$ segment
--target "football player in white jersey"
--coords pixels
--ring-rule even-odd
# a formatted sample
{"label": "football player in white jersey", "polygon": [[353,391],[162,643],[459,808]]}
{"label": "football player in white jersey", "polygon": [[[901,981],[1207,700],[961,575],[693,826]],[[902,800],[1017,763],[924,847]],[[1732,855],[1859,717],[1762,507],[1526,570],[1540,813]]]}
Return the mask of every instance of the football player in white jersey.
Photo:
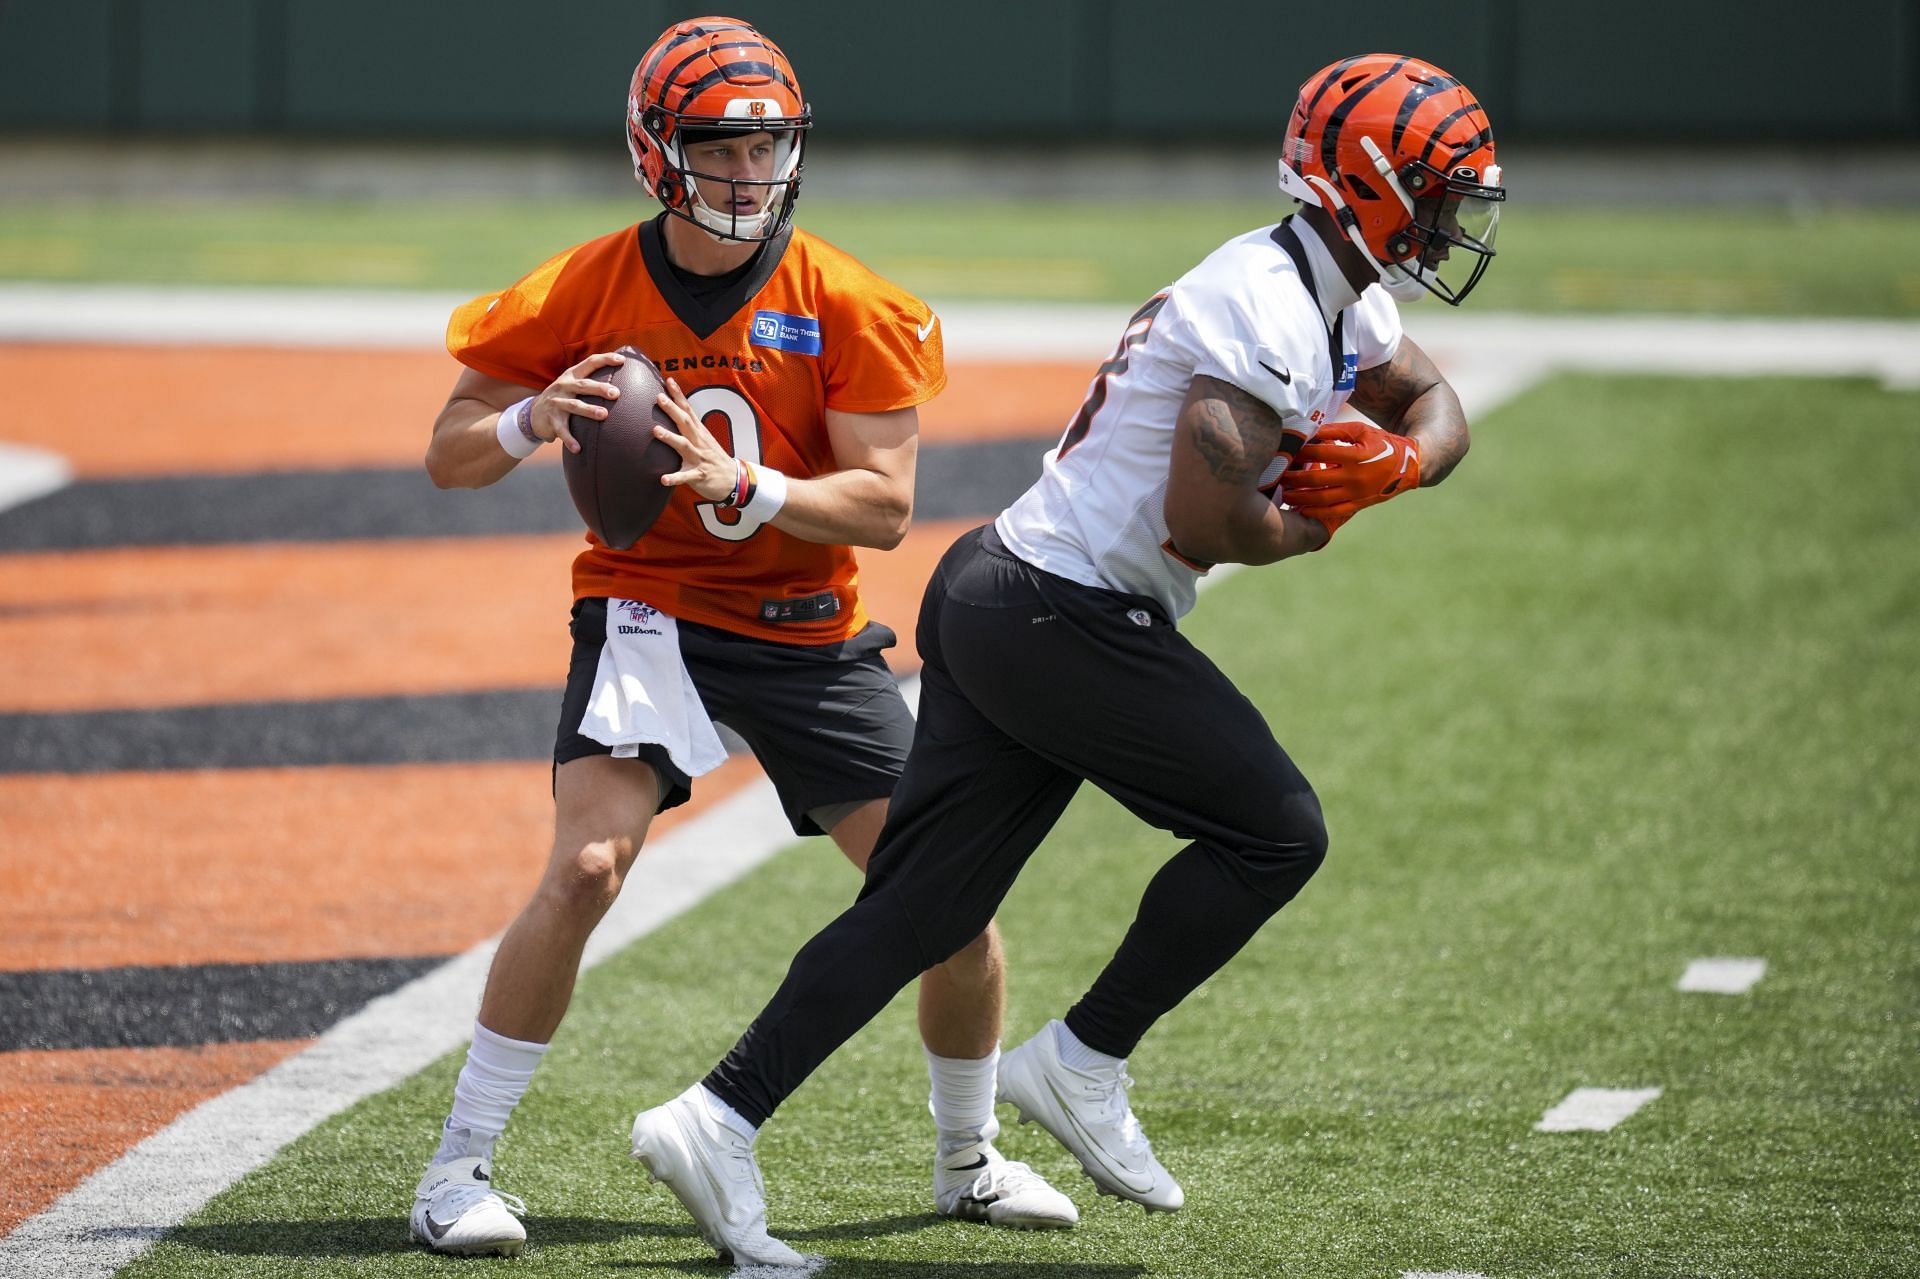
{"label": "football player in white jersey", "polygon": [[[1000,1061],[998,1095],[1066,1144],[1101,1191],[1169,1212],[1183,1206],[1183,1190],[1157,1159],[1127,1104],[1125,1059],[1150,1025],[1225,964],[1309,880],[1326,853],[1319,801],[1255,708],[1174,626],[1194,602],[1197,578],[1213,563],[1265,564],[1318,549],[1360,509],[1440,482],[1468,450],[1468,424],[1452,387],[1401,329],[1394,297],[1466,298],[1488,263],[1503,191],[1486,114],[1459,81],[1419,59],[1376,53],[1333,63],[1303,84],[1285,135],[1280,187],[1303,207],[1291,218],[1232,240],[1136,312],[1034,486],[990,525],[963,536],[942,560],[925,594],[917,636],[924,667],[917,735],[857,903],[803,947],[768,1007],[707,1079],[635,1120],[635,1150],[704,1225],[715,1214],[764,1216],[751,1135],[813,1070],[919,973],[976,937],[1082,782],[1091,780],[1148,822],[1192,840],[1155,875],[1115,956],[1078,1003]],[[1372,424],[1333,422],[1350,401]]]}

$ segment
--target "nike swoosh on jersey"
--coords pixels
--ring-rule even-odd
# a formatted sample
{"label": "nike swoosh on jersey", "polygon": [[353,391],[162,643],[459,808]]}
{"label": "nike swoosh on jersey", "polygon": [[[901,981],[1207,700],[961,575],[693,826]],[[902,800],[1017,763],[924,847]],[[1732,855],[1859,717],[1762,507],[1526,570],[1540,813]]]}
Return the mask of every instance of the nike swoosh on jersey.
{"label": "nike swoosh on jersey", "polygon": [[1290,369],[1283,371],[1272,366],[1263,361],[1259,361],[1262,367],[1266,369],[1280,380],[1284,384],[1290,385],[1291,379]]}
{"label": "nike swoosh on jersey", "polygon": [[923,344],[931,334],[938,320],[937,315],[931,315],[924,326],[916,326],[916,332],[918,338]]}
{"label": "nike swoosh on jersey", "polygon": [[1153,1180],[1146,1168],[1134,1169],[1110,1160],[1095,1137],[1078,1119],[1068,1101],[1049,1080],[1044,1081],[1070,1126],[1081,1136],[1086,1147],[1116,1180],[1141,1193],[1149,1191],[1153,1185]]}

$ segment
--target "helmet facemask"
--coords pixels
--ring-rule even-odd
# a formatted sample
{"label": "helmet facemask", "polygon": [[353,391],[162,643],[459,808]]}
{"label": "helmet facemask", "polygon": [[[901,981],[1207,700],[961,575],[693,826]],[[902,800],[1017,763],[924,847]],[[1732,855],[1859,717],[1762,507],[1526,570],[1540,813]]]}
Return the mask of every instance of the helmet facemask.
{"label": "helmet facemask", "polygon": [[[689,125],[667,149],[668,162],[686,195],[679,205],[667,205],[669,211],[688,218],[718,239],[759,243],[776,237],[791,218],[800,183],[805,134],[801,129],[767,130],[775,150],[768,178],[742,178],[701,171],[686,150],[720,138],[702,137],[703,126]],[[708,203],[695,179],[727,187],[723,208]],[[741,212],[736,202],[744,196],[752,199],[753,212]],[[744,139],[754,135],[730,135]]]}
{"label": "helmet facemask", "polygon": [[[805,136],[811,120],[773,117],[671,117],[664,111],[653,107],[640,113],[637,141],[630,127],[630,143],[636,159],[635,176],[670,213],[693,223],[718,240],[762,243],[778,236],[791,219],[801,183]],[[775,152],[767,178],[746,178],[702,171],[687,153],[705,143],[749,137],[762,131],[770,135]],[[717,208],[706,199],[695,179],[728,187],[723,207]],[[744,213],[734,203],[743,196],[752,197],[753,211]],[[743,127],[743,119],[754,119],[754,124]]]}
{"label": "helmet facemask", "polygon": [[1416,286],[1456,306],[1473,290],[1496,254],[1494,243],[1501,205],[1505,198],[1499,165],[1489,165],[1484,175],[1470,166],[1457,166],[1449,175],[1422,160],[1411,161],[1394,174],[1370,139],[1361,140],[1410,216],[1405,226],[1385,238],[1383,255],[1375,255],[1363,239],[1356,241],[1372,260],[1389,292],[1402,299]]}

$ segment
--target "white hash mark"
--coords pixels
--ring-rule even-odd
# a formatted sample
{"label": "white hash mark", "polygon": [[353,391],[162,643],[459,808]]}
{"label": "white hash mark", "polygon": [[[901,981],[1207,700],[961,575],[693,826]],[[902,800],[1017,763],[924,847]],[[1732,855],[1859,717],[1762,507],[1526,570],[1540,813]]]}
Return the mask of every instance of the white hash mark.
{"label": "white hash mark", "polygon": [[1605,1131],[1613,1128],[1663,1093],[1661,1088],[1640,1089],[1578,1088],[1545,1114],[1534,1127],[1541,1132]]}

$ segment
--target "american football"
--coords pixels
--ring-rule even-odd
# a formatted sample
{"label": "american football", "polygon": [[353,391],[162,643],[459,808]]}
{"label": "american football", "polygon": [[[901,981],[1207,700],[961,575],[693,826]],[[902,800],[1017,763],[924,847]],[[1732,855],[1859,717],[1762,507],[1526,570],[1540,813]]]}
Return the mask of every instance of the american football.
{"label": "american football", "polygon": [[627,345],[618,349],[626,363],[596,370],[591,377],[617,387],[621,395],[608,401],[609,415],[602,421],[573,414],[568,425],[582,449],[562,455],[569,492],[584,523],[602,542],[615,549],[628,549],[650,528],[670,500],[673,490],[658,483],[662,476],[681,468],[679,453],[653,435],[654,424],[673,425],[655,399],[666,387],[658,367],[644,354]]}

